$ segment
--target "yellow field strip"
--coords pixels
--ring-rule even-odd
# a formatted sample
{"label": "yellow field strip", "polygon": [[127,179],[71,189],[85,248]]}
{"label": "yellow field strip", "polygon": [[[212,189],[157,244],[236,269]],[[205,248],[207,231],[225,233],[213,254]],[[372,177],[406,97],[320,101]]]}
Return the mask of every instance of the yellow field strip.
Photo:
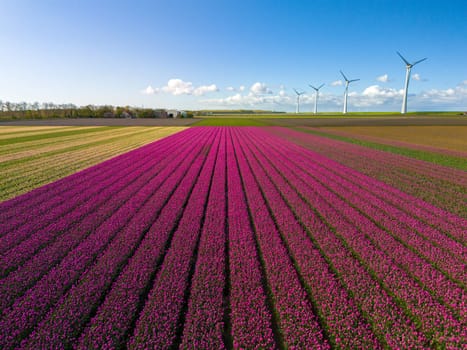
{"label": "yellow field strip", "polygon": [[76,130],[90,128],[86,126],[82,127],[64,126],[42,126],[38,127],[22,126],[0,126],[0,140],[13,138],[27,136],[31,136],[37,134],[49,133],[53,133],[65,131],[70,130]]}
{"label": "yellow field strip", "polygon": [[[122,132],[114,134],[111,137],[103,131],[104,137],[98,133],[93,133],[94,137],[93,141],[89,146],[85,143],[82,145],[73,143],[78,149],[66,151],[66,148],[73,147],[67,140],[63,141],[65,146],[56,146],[59,153],[48,156],[43,156],[40,154],[35,154],[40,158],[23,161],[21,159],[13,160],[11,166],[4,166],[2,170],[2,176],[0,179],[0,199],[1,201],[11,198],[45,184],[49,183],[118,155],[185,129],[187,127],[132,127],[130,128],[122,128]],[[62,153],[59,151],[65,149]],[[98,144],[93,145],[94,142]]]}
{"label": "yellow field strip", "polygon": [[[32,156],[52,151],[57,151],[66,148],[104,140],[119,136],[120,137],[125,137],[140,132],[148,132],[147,128],[140,128],[133,127],[129,128],[110,129],[102,132],[82,135],[75,135],[57,138],[55,138],[49,141],[44,140],[34,141],[11,145],[2,147],[0,151],[0,162]],[[158,128],[154,128],[156,131]]]}

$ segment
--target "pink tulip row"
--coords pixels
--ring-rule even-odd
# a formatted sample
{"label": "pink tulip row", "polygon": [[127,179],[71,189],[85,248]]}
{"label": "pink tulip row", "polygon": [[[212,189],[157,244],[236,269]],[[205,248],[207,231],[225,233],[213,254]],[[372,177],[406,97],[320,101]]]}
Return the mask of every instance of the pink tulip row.
{"label": "pink tulip row", "polygon": [[[194,184],[197,174],[193,172],[199,171],[199,165],[192,167],[163,208],[160,214],[148,230],[135,253],[129,261],[113,284],[103,303],[99,307],[95,315],[82,334],[77,347],[85,349],[113,348],[118,347],[125,343],[132,324],[135,320],[135,316],[138,312],[139,304],[144,295],[149,288],[155,272],[155,266],[159,266],[164,256],[164,252],[168,247],[172,231],[174,230],[188,198],[189,193]],[[196,162],[202,162],[201,158]]]}
{"label": "pink tulip row", "polygon": [[[97,300],[120,267],[131,253],[145,231],[145,227],[150,224],[153,216],[157,214],[157,207],[162,207],[177,185],[179,180],[192,168],[193,161],[200,159],[197,155],[208,140],[206,139],[194,148],[185,150],[187,157],[183,160],[168,166],[157,176],[152,179],[116,211],[85,240],[23,296],[17,300],[1,320],[2,329],[11,331],[5,333],[5,339],[2,338],[1,343],[8,347],[16,343],[31,331],[36,323],[42,318],[42,322],[35,328],[35,332],[23,343],[27,347],[40,347],[44,339],[52,345],[72,341],[73,335],[95,306]],[[81,315],[80,319],[69,315]],[[88,265],[97,258],[94,264]]]}
{"label": "pink tulip row", "polygon": [[234,146],[251,217],[256,234],[256,238],[267,281],[280,330],[280,335],[286,347],[325,349],[329,348],[329,343],[323,336],[323,331],[314,312],[305,290],[301,284],[299,277],[288,254],[273,220],[268,214],[268,209],[257,184],[242,149],[244,147],[242,142],[236,142]]}
{"label": "pink tulip row", "polygon": [[[296,173],[303,178],[319,174],[326,177],[325,185],[329,188],[334,188],[334,192],[351,201],[355,207],[363,208],[372,219],[391,229],[395,233],[399,235],[398,240],[393,239],[392,235],[387,235],[381,228],[376,226],[365,217],[360,217],[357,221],[357,226],[361,226],[365,230],[371,229],[373,237],[377,232],[380,239],[374,239],[376,245],[390,256],[411,275],[421,282],[423,286],[455,311],[461,308],[463,301],[458,297],[464,293],[462,288],[448,279],[457,276],[457,280],[464,281],[465,277],[462,273],[462,269],[465,265],[461,259],[463,249],[455,242],[451,242],[451,246],[445,251],[436,250],[436,253],[429,253],[437,246],[432,246],[426,241],[417,236],[413,237],[413,233],[408,230],[408,225],[397,222],[403,219],[403,214],[399,219],[395,215],[392,220],[388,220],[377,207],[369,203],[379,203],[373,198],[364,196],[364,192],[357,190],[353,193],[349,191],[353,186],[342,177],[334,180],[335,175],[318,166],[326,160],[318,158],[307,158],[306,167],[310,170],[308,173],[299,168]],[[445,266],[447,277],[430,265],[430,260],[425,259],[412,252],[419,251],[421,255],[430,256],[431,260],[435,266]],[[455,251],[457,245],[457,254],[447,254],[448,250]],[[412,220],[410,226],[415,227],[419,223]],[[381,207],[391,208],[385,203],[380,202]],[[432,227],[424,227],[427,232],[431,231]],[[289,153],[292,151],[288,148],[282,151]],[[358,198],[356,194],[360,195],[364,198]],[[399,239],[403,244],[399,243]]]}
{"label": "pink tulip row", "polygon": [[348,143],[338,142],[325,138],[296,131],[270,128],[274,133],[292,140],[300,145],[312,150],[347,166],[357,170],[373,178],[377,178],[410,194],[415,197],[413,201],[416,201],[417,197],[434,204],[431,207],[435,213],[445,212],[447,221],[453,214],[449,212],[462,213],[462,207],[464,204],[464,198],[460,195],[459,186],[430,176],[419,172],[410,171],[400,166],[399,162],[395,161],[388,164],[388,161],[394,160],[391,154],[355,145],[349,145]]}
{"label": "pink tulip row", "polygon": [[[466,335],[467,300],[465,270],[467,255],[464,239],[467,224],[465,220],[299,145],[331,147],[334,141],[282,128],[243,128],[200,127],[188,130],[103,163],[84,172],[85,182],[71,176],[72,186],[64,180],[57,183],[58,190],[50,197],[42,190],[33,191],[22,199],[0,204],[11,213],[0,217],[2,228],[12,223],[22,238],[8,247],[0,258],[3,276],[0,280],[0,348],[142,349],[147,348],[266,349],[289,348],[458,348]],[[30,214],[21,214],[28,202],[25,198],[38,202],[38,226],[29,225]],[[6,232],[0,242],[10,242],[17,232]],[[61,196],[71,195],[68,206]],[[91,178],[100,179],[99,184],[89,184]],[[20,213],[18,221],[11,214],[15,210]]]}
{"label": "pink tulip row", "polygon": [[[41,263],[39,257],[47,257],[48,259],[43,266],[53,266],[52,257],[48,251],[58,246],[62,246],[61,250],[56,251],[60,254],[64,254],[68,251],[63,249],[63,244],[72,245],[74,241],[79,243],[80,239],[75,232],[79,230],[79,235],[84,235],[106,218],[110,212],[103,213],[100,206],[108,201],[114,194],[128,186],[128,176],[133,176],[138,173],[142,176],[138,180],[140,183],[140,188],[150,178],[157,174],[165,165],[170,164],[170,152],[165,159],[157,157],[153,162],[149,162],[145,159],[142,160],[144,166],[138,167],[133,171],[127,174],[122,178],[116,176],[108,178],[111,185],[105,188],[100,187],[99,192],[99,196],[95,195],[93,201],[86,200],[82,202],[79,208],[66,214],[66,208],[61,219],[56,221],[41,217],[34,221],[45,222],[46,229],[34,231],[30,239],[25,240],[17,247],[6,252],[0,259],[0,264],[3,277],[11,271],[19,268],[21,270],[21,264],[26,263],[22,269],[28,271],[28,266],[34,261],[34,267]],[[10,234],[2,238],[12,237],[14,239],[16,235],[27,234],[29,230],[12,230]],[[70,216],[80,218],[73,224],[68,221]],[[80,188],[81,192],[86,193],[89,186],[87,184]],[[169,151],[161,149],[161,157],[166,155],[164,151]],[[68,235],[72,237],[72,241],[67,239]],[[125,169],[130,167],[126,163],[123,173]],[[40,271],[36,269],[33,272],[37,274]],[[24,277],[21,271],[17,272]],[[117,182],[112,178],[117,177]],[[49,202],[54,203],[53,198]],[[49,245],[45,244],[49,239]],[[25,281],[21,283],[26,286]],[[152,173],[147,171],[152,169]],[[118,203],[122,203],[121,199]],[[99,212],[100,215],[95,216]]]}
{"label": "pink tulip row", "polygon": [[[405,260],[412,256],[401,256],[400,250],[405,248],[392,244],[395,256],[393,261],[380,252],[367,250],[368,245],[375,245],[375,249],[380,245],[387,246],[391,243],[384,231],[375,226],[367,219],[347,204],[333,192],[329,191],[323,184],[328,185],[330,181],[329,177],[320,173],[313,176],[320,181],[317,181],[303,172],[299,171],[298,167],[287,160],[292,159],[291,154],[296,155],[288,150],[280,153],[268,155],[272,160],[287,154],[289,159],[284,160],[284,176],[291,181],[295,177],[312,188],[315,193],[305,189],[301,189],[307,198],[317,198],[309,203],[316,206],[328,222],[335,227],[338,232],[342,232],[342,237],[347,240],[349,246],[379,277],[380,281],[386,284],[390,291],[406,303],[408,308],[419,321],[421,328],[428,333],[437,333],[432,325],[435,321],[439,323],[439,329],[449,329],[452,334],[458,337],[462,336],[462,327],[449,310],[439,304],[409,276],[397,268],[398,259]],[[443,334],[433,334],[433,343],[439,341]],[[462,290],[458,288],[451,293],[458,298]],[[267,144],[270,150],[273,140],[269,140]],[[329,203],[329,209],[323,204],[324,200]],[[337,211],[339,216],[335,216],[333,211]],[[439,315],[444,316],[440,321]],[[366,237],[375,237],[370,240]],[[387,252],[392,252],[390,247]],[[460,301],[461,306],[465,301]],[[348,219],[342,221],[343,217]],[[293,174],[290,169],[294,170]],[[374,265],[370,264],[374,261]]]}
{"label": "pink tulip row", "polygon": [[[161,139],[157,144],[149,144],[131,152],[114,157],[97,165],[78,172],[65,178],[44,186],[0,204],[0,236],[11,231],[21,225],[29,223],[33,219],[50,211],[51,208],[74,199],[75,195],[80,193],[82,186],[89,186],[90,181],[96,186],[100,185],[99,181],[107,177],[115,174],[115,168],[127,169],[136,157],[138,161],[151,156],[151,151],[164,152],[175,143],[179,144],[184,141],[180,134],[176,134],[172,140]],[[20,205],[24,210],[19,213],[17,209]],[[53,197],[55,199],[53,204],[49,202]]]}
{"label": "pink tulip row", "polygon": [[[423,348],[428,341],[424,336],[417,331],[415,325],[405,313],[397,305],[392,298],[373,278],[365,264],[356,259],[352,251],[348,249],[348,244],[340,235],[336,235],[334,230],[326,224],[330,217],[334,216],[338,221],[341,217],[334,212],[332,206],[326,207],[321,198],[317,197],[311,190],[307,193],[308,186],[290,171],[288,171],[289,177],[283,177],[284,181],[276,183],[276,185],[295,212],[300,221],[308,230],[312,239],[317,245],[328,261],[335,270],[338,277],[355,301],[362,313],[368,320],[378,338],[383,340],[392,348],[404,347],[413,348]],[[282,154],[280,163],[284,163],[285,159]],[[314,206],[319,206],[318,214],[315,211]],[[301,191],[297,192],[295,186],[300,186]],[[276,171],[279,175],[276,180],[283,174]],[[268,142],[268,149],[272,143]],[[284,174],[286,169],[281,169]],[[305,201],[305,197],[309,202]]]}
{"label": "pink tulip row", "polygon": [[[64,231],[67,228],[56,224],[57,221],[68,215],[67,220],[61,220],[66,224],[71,225],[75,219],[87,214],[81,204],[88,202],[98,194],[107,189],[112,185],[121,179],[128,179],[129,176],[140,171],[139,167],[144,166],[151,155],[147,154],[136,161],[132,158],[138,155],[136,151],[132,156],[120,157],[114,166],[106,162],[94,167],[90,168],[89,172],[94,173],[104,169],[108,169],[102,175],[93,177],[92,180],[93,186],[90,186],[90,180],[80,184],[75,184],[72,190],[59,193],[51,193],[47,199],[40,196],[42,202],[35,207],[31,209],[24,205],[20,206],[22,210],[11,219],[5,220],[6,230],[5,234],[0,238],[0,253],[4,253],[34,234],[37,236],[37,231],[47,232],[52,229]],[[160,153],[157,157],[163,160],[165,155],[170,155],[170,150],[169,145],[159,148]],[[55,188],[68,187],[68,183],[60,181]],[[119,173],[115,174],[115,169],[122,169]],[[83,191],[83,188],[88,188],[88,191]],[[89,212],[94,209],[86,208]],[[41,239],[43,245],[45,241]],[[63,183],[63,187],[59,185]],[[39,216],[40,220],[36,220]]]}
{"label": "pink tulip row", "polygon": [[[326,158],[327,168],[332,170],[346,171],[346,175],[351,179],[355,178],[359,182],[363,184],[368,188],[372,189],[375,194],[388,200],[400,207],[409,214],[419,217],[430,224],[441,228],[446,232],[451,232],[456,231],[457,235],[457,239],[465,238],[465,231],[460,233],[460,228],[467,228],[467,221],[453,214],[429,204],[421,200],[385,184],[339,163]],[[357,160],[353,165],[357,166],[359,161],[364,166],[372,167],[381,166],[382,159],[385,154],[380,152],[376,154],[379,158],[374,158],[369,162],[367,157],[373,155],[373,150],[362,147],[357,147],[350,154],[347,148],[347,144],[343,144],[338,142],[321,137],[298,132],[288,129],[274,129],[282,136],[312,147],[326,146],[325,150],[334,151],[333,156],[339,153],[345,154],[345,158],[339,156],[339,161],[346,164],[348,159],[353,157]],[[402,179],[413,185],[414,178],[407,176]],[[394,167],[392,163],[390,166],[385,166],[384,171],[391,172]],[[392,176],[400,177],[400,174],[391,173]],[[436,195],[442,195],[441,192]],[[425,187],[426,190],[431,190]]]}
{"label": "pink tulip row", "polygon": [[[383,197],[376,196],[372,193],[370,188],[366,187],[365,183],[361,184],[347,180],[350,169],[344,169],[340,170],[332,169],[330,164],[328,168],[321,166],[329,163],[327,159],[316,154],[301,154],[299,161],[315,173],[325,174],[328,181],[327,185],[332,187],[333,191],[340,194],[347,193],[355,199],[352,202],[355,206],[358,201],[361,208],[366,207],[361,211],[367,213],[371,218],[380,217],[381,221],[377,221],[382,225],[390,229],[394,232],[398,232],[401,240],[415,249],[420,248],[421,251],[426,252],[432,251],[432,257],[434,263],[437,259],[439,264],[445,264],[449,267],[457,266],[467,261],[467,249],[463,245],[456,241],[448,238],[439,230],[412,216],[393,205]],[[460,279],[463,278],[461,270],[457,272]],[[449,274],[457,274],[452,269]],[[283,151],[288,153],[289,149]]]}
{"label": "pink tulip row", "polygon": [[198,249],[196,264],[192,281],[185,322],[183,328],[183,334],[181,348],[210,349],[224,349],[224,334],[225,330],[224,317],[224,293],[226,286],[226,233],[226,195],[225,191],[226,185],[226,130],[222,130],[218,154],[215,163],[215,167],[205,215],[204,223]]}
{"label": "pink tulip row", "polygon": [[242,184],[230,132],[227,136],[227,176],[228,242],[230,279],[229,302],[231,326],[231,334],[234,349],[272,349],[276,348],[272,322],[272,313],[268,308],[266,292],[263,286],[263,278],[253,231],[250,225],[245,193],[241,190]]}
{"label": "pink tulip row", "polygon": [[[191,162],[186,162],[170,175],[158,190],[154,193],[154,186],[150,183],[144,189],[149,198],[145,202],[143,208],[136,212],[132,210],[133,216],[107,248],[98,258],[95,264],[81,275],[80,279],[39,324],[29,338],[25,340],[24,345],[28,347],[41,347],[44,340],[53,347],[61,345],[68,346],[75,341],[89,316],[113,281],[117,276],[119,271],[127,262],[139,245],[150,225],[156,218],[167,200],[184,176],[194,181],[204,161],[204,156],[200,153],[195,152],[196,157],[192,156]],[[186,198],[187,192],[182,196]]]}
{"label": "pink tulip row", "polygon": [[[457,169],[445,167],[432,163],[410,157],[405,156],[378,150],[371,150],[374,152],[368,152],[370,157],[383,153],[387,158],[383,160],[384,164],[395,164],[406,169],[424,174],[426,174],[439,179],[448,181],[463,186],[467,186],[467,180],[464,175],[464,171]],[[361,146],[342,141],[334,140],[330,140],[336,143],[346,147],[350,150],[358,150]],[[368,150],[372,149],[366,148]]]}
{"label": "pink tulip row", "polygon": [[128,343],[129,349],[170,349],[178,339],[179,325],[183,307],[186,301],[186,294],[190,286],[190,272],[194,262],[203,222],[204,212],[211,183],[214,168],[219,147],[219,138],[213,142],[213,146],[206,157],[206,162],[192,191],[182,217],[171,241],[170,247],[158,272],[143,308],[136,323],[135,329],[131,338]]}
{"label": "pink tulip row", "polygon": [[[314,302],[332,344],[338,348],[367,348],[376,349],[381,348],[379,341],[372,332],[371,328],[358,309],[354,301],[336,277],[319,250],[296,219],[294,213],[272,181],[268,178],[268,174],[277,183],[286,184],[284,179],[274,170],[263,155],[255,150],[249,145],[247,158],[267,201],[282,237]],[[292,196],[290,187],[282,187]],[[246,143],[239,134],[239,142]]]}

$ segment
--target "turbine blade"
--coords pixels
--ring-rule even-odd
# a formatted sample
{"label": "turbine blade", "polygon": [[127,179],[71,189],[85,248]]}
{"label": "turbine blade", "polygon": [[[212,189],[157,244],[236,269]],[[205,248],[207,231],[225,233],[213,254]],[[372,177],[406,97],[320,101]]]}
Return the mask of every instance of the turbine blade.
{"label": "turbine blade", "polygon": [[318,87],[318,90],[322,88],[325,84],[324,83],[322,84]]}
{"label": "turbine blade", "polygon": [[419,60],[412,64],[412,66],[413,66],[426,60],[428,58],[424,58],[420,60]]}
{"label": "turbine blade", "polygon": [[346,81],[348,81],[347,77],[346,77],[342,71],[341,69],[340,72],[341,73],[345,80]]}
{"label": "turbine blade", "polygon": [[297,95],[299,95],[298,91],[294,88],[293,89]]}
{"label": "turbine blade", "polygon": [[309,84],[309,86],[315,90],[316,90],[320,89],[313,86],[313,85]]}
{"label": "turbine blade", "polygon": [[397,50],[396,52],[400,57],[406,64],[407,65],[411,65]]}
{"label": "turbine blade", "polygon": [[350,80],[349,83],[361,80],[359,79],[352,79],[354,80]]}

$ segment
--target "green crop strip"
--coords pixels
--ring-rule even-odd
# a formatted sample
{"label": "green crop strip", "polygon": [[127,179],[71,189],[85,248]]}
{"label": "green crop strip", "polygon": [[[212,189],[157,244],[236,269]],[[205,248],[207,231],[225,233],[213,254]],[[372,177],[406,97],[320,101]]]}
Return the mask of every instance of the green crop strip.
{"label": "green crop strip", "polygon": [[261,126],[270,125],[265,121],[260,119],[246,118],[207,118],[195,123],[191,126]]}
{"label": "green crop strip", "polygon": [[321,131],[311,130],[307,130],[300,128],[293,128],[299,131],[329,138],[358,145],[361,146],[383,151],[401,155],[429,162],[440,165],[467,171],[467,161],[463,158],[433,153],[420,150],[399,147],[388,145],[342,136],[331,134]]}

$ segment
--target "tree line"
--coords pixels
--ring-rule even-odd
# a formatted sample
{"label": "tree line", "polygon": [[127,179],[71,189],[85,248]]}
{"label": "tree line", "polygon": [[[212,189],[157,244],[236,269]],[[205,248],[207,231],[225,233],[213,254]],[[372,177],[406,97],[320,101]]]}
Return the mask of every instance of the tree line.
{"label": "tree line", "polygon": [[[56,104],[52,102],[45,102],[41,103],[37,102],[30,103],[26,102],[21,102],[17,103],[0,100],[0,119],[39,119],[62,118],[161,118],[168,117],[164,109],[141,108],[128,106],[97,105],[77,106],[71,103],[63,104]],[[194,116],[189,111],[186,115],[187,117]]]}

